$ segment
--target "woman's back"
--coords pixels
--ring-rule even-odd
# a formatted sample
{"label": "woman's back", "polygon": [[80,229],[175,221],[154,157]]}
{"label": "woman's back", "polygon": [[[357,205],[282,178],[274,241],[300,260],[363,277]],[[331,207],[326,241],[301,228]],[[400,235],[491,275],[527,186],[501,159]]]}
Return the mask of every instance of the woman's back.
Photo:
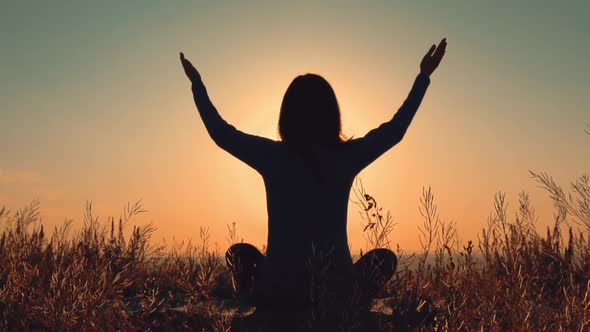
{"label": "woman's back", "polygon": [[346,151],[350,143],[343,143],[335,145],[307,147],[303,151],[281,142],[276,142],[274,152],[267,155],[272,164],[263,175],[266,190],[268,218],[268,241],[264,267],[260,278],[268,295],[287,294],[301,294],[301,288],[305,289],[310,281],[313,266],[320,260],[329,261],[330,265],[325,272],[338,271],[339,275],[352,271],[352,261],[348,246],[346,227],[348,198],[354,175],[346,166]]}
{"label": "woman's back", "polygon": [[273,167],[263,174],[267,198],[268,226],[268,235],[267,256],[272,257],[296,257],[304,253],[309,254],[312,243],[319,248],[326,249],[333,247],[338,255],[349,256],[346,232],[347,208],[350,188],[355,175],[346,165],[346,151],[350,143],[342,143],[337,145],[308,147],[306,152],[302,152],[282,142],[277,142],[276,154],[268,156],[274,163]]}

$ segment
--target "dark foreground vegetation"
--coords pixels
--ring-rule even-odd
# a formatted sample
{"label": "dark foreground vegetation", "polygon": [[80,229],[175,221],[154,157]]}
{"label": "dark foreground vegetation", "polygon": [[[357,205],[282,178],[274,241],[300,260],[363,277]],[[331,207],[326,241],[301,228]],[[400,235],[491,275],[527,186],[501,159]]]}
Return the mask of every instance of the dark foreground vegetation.
{"label": "dark foreground vegetation", "polygon": [[[462,243],[457,236],[455,224],[441,220],[431,189],[425,189],[419,203],[424,222],[418,229],[423,252],[417,254],[404,253],[400,248],[393,248],[399,258],[397,273],[384,290],[385,298],[374,303],[371,315],[365,316],[363,308],[352,308],[333,328],[340,331],[361,331],[370,326],[376,330],[483,331],[586,331],[590,329],[590,187],[588,175],[584,175],[575,180],[567,191],[560,188],[548,175],[531,173],[532,178],[547,190],[555,205],[555,214],[550,227],[541,231],[531,203],[526,193],[520,193],[514,217],[509,216],[504,194],[498,193],[494,198],[494,210],[476,240]],[[211,248],[207,228],[201,228],[199,242],[162,246],[149,242],[155,229],[152,225],[132,226],[130,220],[143,211],[140,204],[127,206],[118,220],[99,221],[87,203],[82,229],[75,231],[68,222],[48,232],[40,221],[38,202],[14,212],[0,208],[0,330],[166,330],[229,331],[253,311],[234,298],[230,277],[219,252]],[[393,220],[361,186],[354,189],[355,202],[364,218],[367,248],[390,247],[389,236],[394,226]],[[300,330],[319,330],[322,313],[328,309],[320,306],[311,314],[296,324]],[[228,244],[238,242],[235,225],[228,227]]]}

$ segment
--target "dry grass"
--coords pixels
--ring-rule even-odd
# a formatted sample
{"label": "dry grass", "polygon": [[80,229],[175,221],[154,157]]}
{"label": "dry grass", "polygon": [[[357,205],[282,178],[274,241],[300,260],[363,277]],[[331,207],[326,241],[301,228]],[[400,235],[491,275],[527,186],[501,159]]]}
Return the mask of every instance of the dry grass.
{"label": "dry grass", "polygon": [[[233,318],[242,316],[250,309],[241,307],[234,297],[228,272],[219,252],[211,249],[208,230],[201,227],[199,243],[175,243],[168,247],[152,244],[150,238],[155,229],[152,225],[131,226],[132,219],[144,211],[140,203],[126,206],[117,222],[112,218],[103,223],[92,213],[92,204],[87,204],[81,230],[74,232],[70,220],[48,234],[40,221],[38,201],[28,206],[14,212],[0,208],[0,330],[182,330],[229,331]],[[569,190],[562,189],[548,174],[531,172],[531,177],[550,195],[555,207],[555,214],[550,227],[540,233],[535,211],[526,192],[520,194],[515,216],[510,219],[504,193],[497,193],[494,198],[494,208],[477,239],[463,243],[458,239],[456,224],[441,219],[432,189],[425,188],[418,204],[424,222],[417,228],[423,251],[418,254],[407,254],[398,247],[393,249],[399,258],[398,270],[384,290],[388,296],[372,307],[381,311],[377,324],[382,330],[469,331],[588,331],[590,327],[590,182],[588,175],[582,175],[571,183]],[[366,249],[391,246],[390,237],[395,225],[391,214],[384,211],[359,181],[355,189],[355,198],[365,225]],[[359,302],[352,301],[340,315],[337,330],[364,330],[359,324],[364,311],[356,307]],[[320,306],[299,327],[306,330],[317,330],[330,307],[322,305],[322,287],[313,290]],[[232,224],[228,229],[228,244],[238,242],[236,225]]]}
{"label": "dry grass", "polygon": [[132,218],[143,211],[139,203],[126,207],[117,223],[112,218],[103,226],[92,213],[92,206],[88,203],[82,230],[72,234],[70,220],[59,228],[55,228],[51,236],[47,236],[39,217],[37,201],[13,214],[3,208],[0,213],[0,220],[3,230],[0,240],[0,330],[130,330],[192,329],[196,326],[215,331],[228,331],[229,323],[211,299],[215,297],[231,298],[229,279],[217,254],[208,248],[208,231],[201,228],[201,244],[176,244],[170,250],[150,245],[150,237],[155,229],[152,225],[133,226],[126,238],[125,226]]}

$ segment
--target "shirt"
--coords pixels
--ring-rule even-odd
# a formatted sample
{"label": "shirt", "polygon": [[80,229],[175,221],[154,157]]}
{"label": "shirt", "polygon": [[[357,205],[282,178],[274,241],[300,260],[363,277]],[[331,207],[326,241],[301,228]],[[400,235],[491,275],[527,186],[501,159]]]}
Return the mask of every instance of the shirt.
{"label": "shirt", "polygon": [[264,266],[261,277],[274,293],[297,289],[292,283],[301,283],[306,265],[313,261],[319,262],[323,260],[343,271],[351,271],[352,261],[348,245],[347,231],[347,215],[349,196],[353,181],[358,173],[392,147],[402,140],[424,96],[430,81],[427,75],[420,73],[416,78],[407,98],[392,118],[369,132],[363,137],[338,144],[326,145],[318,144],[305,147],[306,154],[284,142],[245,133],[228,124],[220,115],[210,99],[205,86],[201,80],[193,82],[192,89],[196,106],[209,135],[218,146],[254,169],[263,177],[266,193],[266,205],[268,217],[268,228],[267,249]]}

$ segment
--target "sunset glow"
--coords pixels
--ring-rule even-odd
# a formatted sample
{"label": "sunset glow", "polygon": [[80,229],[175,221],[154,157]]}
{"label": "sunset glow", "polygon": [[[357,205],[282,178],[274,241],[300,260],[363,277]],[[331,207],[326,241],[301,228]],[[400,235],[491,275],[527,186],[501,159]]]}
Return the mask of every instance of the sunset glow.
{"label": "sunset glow", "polygon": [[[547,1],[470,4],[456,9],[458,2],[404,3],[404,7],[386,1],[302,2],[293,3],[224,1],[212,2],[133,2],[103,1],[92,4],[70,3],[66,5],[44,2],[32,9],[18,3],[4,5],[0,22],[3,45],[0,55],[0,205],[15,210],[38,197],[44,222],[51,226],[69,218],[81,222],[85,201],[92,201],[98,216],[118,216],[125,204],[141,199],[147,211],[136,222],[154,221],[157,240],[198,238],[199,227],[208,226],[220,251],[226,249],[226,225],[236,221],[239,237],[262,248],[266,241],[266,201],[261,175],[219,148],[210,139],[194,105],[189,83],[183,73],[177,56],[181,50],[199,69],[214,104],[226,121],[243,131],[277,140],[278,111],[285,90],[295,76],[310,72],[320,74],[332,84],[341,106],[344,134],[358,137],[391,118],[408,93],[418,70],[419,61],[431,44],[448,37],[448,51],[404,140],[359,174],[366,188],[398,222],[390,240],[408,250],[419,249],[417,226],[422,220],[417,206],[423,187],[432,186],[443,219],[456,221],[462,239],[476,238],[493,206],[493,194],[504,190],[513,212],[521,189],[529,192],[543,229],[551,219],[553,208],[547,195],[530,177],[528,171],[547,172],[563,185],[590,169],[589,136],[583,130],[590,121],[588,83],[590,48],[586,1],[570,7]],[[361,222],[355,205],[350,202],[348,226],[352,249],[355,253],[364,246]]]}

